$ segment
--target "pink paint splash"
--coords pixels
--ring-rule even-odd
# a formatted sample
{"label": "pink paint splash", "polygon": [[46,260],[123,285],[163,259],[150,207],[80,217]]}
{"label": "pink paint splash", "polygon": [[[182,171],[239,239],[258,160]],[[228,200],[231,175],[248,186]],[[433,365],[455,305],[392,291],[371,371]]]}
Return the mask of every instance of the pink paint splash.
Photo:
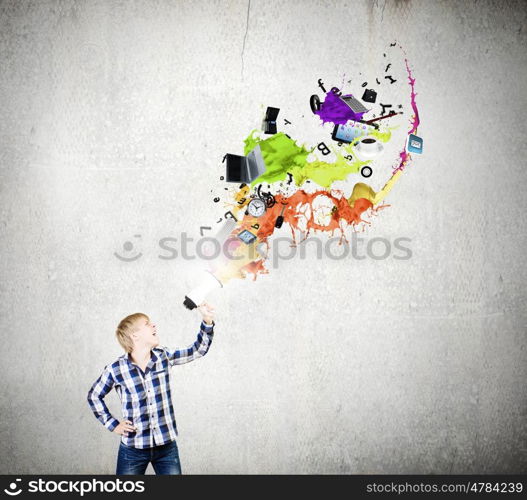
{"label": "pink paint splash", "polygon": [[[412,74],[410,69],[408,65],[408,61],[405,57],[405,63],[408,74],[408,77],[411,89],[411,105],[414,112],[411,123],[412,126],[408,133],[409,134],[415,134],[417,131],[420,123],[419,114],[415,98],[417,94],[415,92],[415,78],[412,78]],[[399,154],[400,160],[399,165],[393,170],[393,174],[394,173],[400,170],[403,170],[411,156],[406,150],[406,146]]]}

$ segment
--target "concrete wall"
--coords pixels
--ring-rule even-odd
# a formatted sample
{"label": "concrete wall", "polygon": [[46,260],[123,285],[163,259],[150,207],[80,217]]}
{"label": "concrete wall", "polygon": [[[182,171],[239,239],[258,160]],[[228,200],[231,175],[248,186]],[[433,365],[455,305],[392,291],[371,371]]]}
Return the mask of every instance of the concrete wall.
{"label": "concrete wall", "polygon": [[[199,226],[213,224],[223,212],[210,191],[223,190],[219,178],[223,153],[241,151],[243,138],[261,120],[262,106],[273,105],[284,109],[280,119],[309,115],[307,101],[320,77],[329,85],[340,84],[343,75],[371,75],[384,64],[383,54],[394,39],[403,46],[415,75],[425,151],[387,198],[392,206],[377,217],[365,237],[411,237],[411,260],[317,260],[315,252],[284,263],[256,281],[236,281],[210,298],[218,310],[217,335],[206,358],[174,369],[174,401],[178,418],[180,455],[185,473],[524,473],[527,465],[526,267],[523,262],[526,228],[525,128],[527,59],[525,2],[343,1],[109,1],[0,1],[0,184],[2,383],[0,402],[1,473],[114,473],[119,438],[97,423],[86,403],[87,390],[105,365],[122,353],[112,333],[121,317],[142,310],[156,320],[163,345],[177,346],[193,342],[199,319],[180,304],[192,281],[193,261],[159,259],[158,239],[184,232],[199,238]],[[135,262],[122,262],[113,255],[129,240],[143,255]],[[106,398],[118,417],[117,395]]]}

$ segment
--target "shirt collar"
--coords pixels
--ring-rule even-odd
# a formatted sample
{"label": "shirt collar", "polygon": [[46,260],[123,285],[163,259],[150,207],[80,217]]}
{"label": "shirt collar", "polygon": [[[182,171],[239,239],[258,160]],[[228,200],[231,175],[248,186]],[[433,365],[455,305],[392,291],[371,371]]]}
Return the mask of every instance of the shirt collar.
{"label": "shirt collar", "polygon": [[[152,367],[156,362],[158,358],[158,356],[155,350],[155,348],[154,347],[151,351],[151,356],[149,361],[145,369],[145,374],[149,372],[152,368]],[[135,367],[140,368],[131,360],[130,353],[124,354],[124,358],[129,366],[130,367]]]}

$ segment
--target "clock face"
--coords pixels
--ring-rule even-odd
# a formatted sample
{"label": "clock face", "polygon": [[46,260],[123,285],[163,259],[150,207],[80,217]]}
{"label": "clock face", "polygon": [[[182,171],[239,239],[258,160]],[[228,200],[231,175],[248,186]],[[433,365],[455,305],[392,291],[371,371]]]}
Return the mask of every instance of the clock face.
{"label": "clock face", "polygon": [[248,211],[251,216],[255,217],[259,217],[265,213],[266,209],[266,205],[264,201],[258,198],[252,200],[251,201],[248,206]]}

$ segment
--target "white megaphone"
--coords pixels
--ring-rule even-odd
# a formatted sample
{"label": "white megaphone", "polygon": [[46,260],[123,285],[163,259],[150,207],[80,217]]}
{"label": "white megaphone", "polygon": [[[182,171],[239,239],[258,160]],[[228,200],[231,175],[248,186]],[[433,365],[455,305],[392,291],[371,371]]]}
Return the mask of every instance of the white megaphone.
{"label": "white megaphone", "polygon": [[207,295],[214,290],[222,288],[223,284],[211,273],[205,270],[201,283],[186,295],[183,304],[187,309],[192,310],[201,305],[204,301]]}
{"label": "white megaphone", "polygon": [[[223,288],[222,282],[211,273],[213,272],[204,270],[199,285],[186,295],[183,303],[185,307],[191,310],[201,305],[209,293],[216,289]],[[232,219],[227,219],[224,223],[222,227],[215,236],[216,241],[219,245],[220,249],[223,249],[223,245],[237,223]],[[216,267],[226,262],[225,255],[221,254],[215,257],[210,264],[216,263]],[[205,246],[205,252],[209,257],[214,254],[215,247]]]}

